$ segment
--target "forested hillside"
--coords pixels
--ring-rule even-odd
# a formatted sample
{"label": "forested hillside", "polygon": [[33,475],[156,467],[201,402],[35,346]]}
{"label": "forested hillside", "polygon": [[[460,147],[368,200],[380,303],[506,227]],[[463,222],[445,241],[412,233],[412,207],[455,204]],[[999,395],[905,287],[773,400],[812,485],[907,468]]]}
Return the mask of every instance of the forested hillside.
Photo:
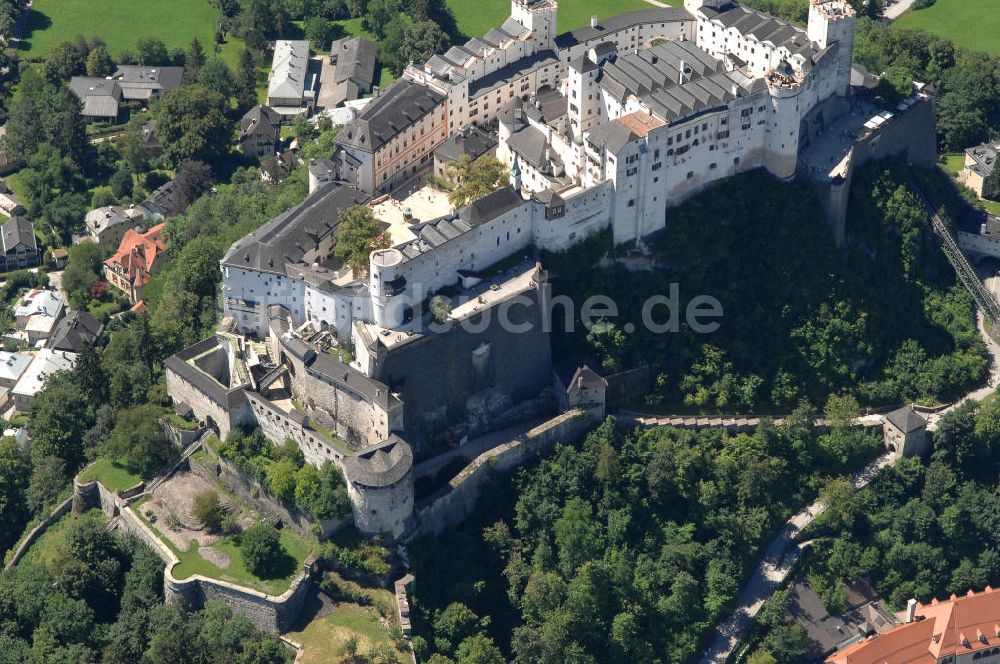
{"label": "forested hillside", "polygon": [[209,601],[204,610],[188,613],[178,604],[163,604],[163,561],[138,541],[107,532],[104,517],[95,512],[76,517],[67,515],[61,540],[49,547],[48,555],[35,556],[0,574],[0,664],[80,664],[99,661],[109,664],[179,664],[201,662],[243,662],[257,664],[285,664],[291,657],[279,640],[261,634],[244,616],[231,616],[225,603]]}
{"label": "forested hillside", "polygon": [[[605,373],[649,364],[656,381],[645,402],[631,406],[668,409],[683,407],[708,412],[786,412],[804,398],[821,405],[828,395],[851,390],[863,405],[919,401],[931,403],[950,399],[985,379],[988,362],[976,328],[972,298],[960,287],[925,223],[925,213],[902,164],[887,162],[870,167],[855,175],[848,216],[848,246],[840,251],[833,243],[813,188],[803,183],[781,183],[760,171],[741,175],[701,194],[668,214],[667,230],[654,248],[658,264],[652,271],[630,271],[624,267],[590,269],[594,241],[568,255],[549,257],[555,291],[581,302],[594,293],[612,295],[621,311],[620,318],[556,340],[556,350],[595,355]],[[642,305],[650,296],[668,293],[672,283],[679,284],[681,310],[691,298],[703,294],[718,298],[725,312],[719,330],[710,334],[695,334],[683,324],[679,333],[655,334],[640,326]],[[636,334],[623,331],[627,320],[636,323]]]}
{"label": "forested hillside", "polygon": [[[803,574],[820,595],[831,615],[842,612],[846,598],[845,583],[866,576],[893,610],[902,610],[910,597],[926,603],[934,598],[943,599],[954,593],[961,596],[970,589],[978,591],[1000,579],[1000,487],[997,454],[1000,449],[1000,403],[994,398],[983,403],[967,402],[942,418],[933,436],[934,450],[930,459],[908,458],[881,472],[868,488],[854,494],[840,482],[829,489],[830,507],[802,536],[813,540],[803,566]],[[799,627],[785,622],[788,592],[777,592],[762,615],[763,639],[748,662],[792,664],[806,632]],[[789,643],[798,644],[790,652]]]}
{"label": "forested hillside", "polygon": [[[857,406],[849,399],[833,399],[827,408],[836,426],[825,435],[812,428],[813,409],[800,406],[786,427],[761,426],[753,435],[728,436],[720,429],[693,432],[663,427],[621,434],[611,419],[593,431],[579,448],[563,446],[536,466],[519,471],[514,482],[503,478],[485,493],[474,519],[439,540],[426,539],[408,547],[417,580],[413,608],[416,612],[414,647],[421,662],[515,662],[521,664],[640,662],[689,662],[697,654],[710,627],[725,613],[746,572],[777,524],[813,497],[833,477],[872,457],[880,447],[877,437],[844,424]],[[470,659],[469,649],[495,653],[491,659]]]}

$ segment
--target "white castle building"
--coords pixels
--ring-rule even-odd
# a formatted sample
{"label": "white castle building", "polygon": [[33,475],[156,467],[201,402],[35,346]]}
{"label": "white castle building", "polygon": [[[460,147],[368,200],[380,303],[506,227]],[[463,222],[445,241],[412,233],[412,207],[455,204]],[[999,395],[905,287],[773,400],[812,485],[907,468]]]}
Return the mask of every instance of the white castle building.
{"label": "white castle building", "polygon": [[[557,34],[557,4],[552,0],[512,0],[511,16],[502,26],[407,71],[340,133],[335,157],[316,165],[314,184],[337,179],[340,184],[317,188],[304,203],[233,245],[223,261],[225,308],[240,330],[267,336],[269,306],[285,306],[295,324],[313,321],[360,348],[359,326],[412,331],[410,311],[431,295],[530,245],[557,251],[611,226],[616,243],[636,241],[664,229],[669,208],[707,185],[741,171],[763,167],[781,179],[795,176],[802,128],[822,126],[824,101],[849,93],[854,14],[846,0],[811,0],[808,26],[805,30],[725,0],[686,0],[684,8],[653,9],[624,14],[569,33]],[[409,220],[391,233],[395,247],[372,255],[369,278],[362,280],[330,263],[339,211],[408,178],[429,164],[433,148],[469,123],[498,124],[498,157],[510,166],[512,187],[492,194],[462,210],[440,209],[438,216]]]}
{"label": "white castle building", "polygon": [[[271,437],[296,439],[312,463],[328,459],[340,464],[357,491],[355,517],[365,530],[400,532],[413,499],[402,473],[426,441],[478,435],[543,411],[551,379],[549,336],[541,328],[545,274],[530,256],[535,249],[562,250],[609,228],[616,243],[637,243],[668,226],[669,209],[714,182],[760,166],[782,180],[804,171],[826,177],[842,213],[852,165],[907,150],[921,121],[921,159],[934,161],[933,108],[929,124],[905,101],[892,135],[870,133],[846,141],[847,156],[823,152],[820,167],[808,162],[804,145],[850,134],[837,123],[851,117],[850,80],[855,15],[846,0],[810,0],[809,26],[805,30],[727,0],[685,0],[683,8],[652,9],[624,14],[558,35],[555,0],[512,0],[511,17],[503,25],[421,65],[413,65],[338,134],[334,155],[310,164],[310,193],[305,201],[233,244],[222,260],[224,311],[233,331],[268,341],[268,364],[245,381],[205,379],[197,364],[216,342],[177,355],[168,378],[171,394],[223,428],[255,422]],[[497,130],[496,156],[510,166],[510,184],[454,211],[443,192],[424,189],[399,202],[387,194],[431,168],[434,149],[472,123]],[[367,274],[356,274],[333,257],[342,209],[370,204],[392,246],[371,253]],[[476,332],[432,333],[431,299],[446,303],[434,314],[451,322],[479,321],[515,298],[531,301],[518,315],[535,327],[526,335],[488,324]],[[351,451],[329,445],[324,430],[347,442]],[[304,409],[300,414],[285,403],[288,391]],[[515,268],[501,267],[518,254],[527,259]]]}

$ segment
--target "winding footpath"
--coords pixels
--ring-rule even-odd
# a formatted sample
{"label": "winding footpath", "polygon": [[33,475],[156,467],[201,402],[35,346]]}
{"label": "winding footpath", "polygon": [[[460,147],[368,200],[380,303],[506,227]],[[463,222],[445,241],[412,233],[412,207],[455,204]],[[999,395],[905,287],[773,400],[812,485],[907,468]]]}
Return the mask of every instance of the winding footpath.
{"label": "winding footpath", "polygon": [[[818,517],[827,507],[822,501],[817,500],[792,516],[766,548],[757,565],[743,587],[737,608],[726,620],[716,626],[713,641],[700,660],[700,664],[724,664],[735,649],[767,598],[783,584],[796,560],[810,542],[795,543],[795,537]],[[978,327],[991,359],[991,368],[987,386],[970,392],[947,408],[928,417],[928,430],[933,432],[942,415],[955,408],[965,400],[981,401],[994,392],[995,386],[1000,384],[1000,347],[986,331],[981,312],[978,317]],[[883,469],[894,464],[898,457],[887,453],[854,473],[849,480],[856,491],[865,486]]]}

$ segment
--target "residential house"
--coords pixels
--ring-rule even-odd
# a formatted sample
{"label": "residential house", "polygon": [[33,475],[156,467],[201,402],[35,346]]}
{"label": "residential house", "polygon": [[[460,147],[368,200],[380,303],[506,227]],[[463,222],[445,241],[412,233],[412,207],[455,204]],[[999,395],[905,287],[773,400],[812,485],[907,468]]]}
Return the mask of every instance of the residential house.
{"label": "residential house", "polygon": [[15,408],[18,413],[30,413],[33,408],[33,401],[35,396],[43,387],[48,377],[59,371],[71,370],[78,356],[74,353],[56,350],[48,348],[42,348],[36,352],[31,362],[11,391]]}
{"label": "residential house", "polygon": [[434,151],[434,176],[440,179],[449,179],[447,168],[448,164],[455,162],[466,155],[472,163],[484,155],[496,153],[497,141],[487,132],[474,125],[469,125],[460,131],[452,135]]}
{"label": "residential house", "polygon": [[157,221],[181,214],[190,206],[191,202],[178,186],[176,181],[172,180],[157,188],[139,206],[143,211],[150,222]]}
{"label": "residential house", "polygon": [[85,345],[94,345],[103,331],[103,324],[86,311],[71,311],[58,321],[47,341],[46,348],[63,351],[79,353]]}
{"label": "residential house", "polygon": [[29,353],[17,352],[0,351],[0,387],[6,391],[13,387],[18,381],[33,359],[33,355]]}
{"label": "residential house", "polygon": [[10,271],[38,266],[40,259],[33,224],[25,218],[20,216],[15,216],[0,226],[0,239],[2,243],[3,255],[0,261],[0,271]]}
{"label": "residential house", "polygon": [[151,98],[160,96],[180,86],[183,74],[183,68],[170,66],[166,67],[135,65],[119,65],[116,69],[111,78],[120,88],[123,98],[128,101],[135,101],[146,102]]}
{"label": "residential house", "polygon": [[260,176],[262,181],[266,183],[274,183],[279,182],[289,175],[294,168],[302,163],[301,159],[291,150],[286,150],[285,152],[262,160],[260,167]]}
{"label": "residential house", "polygon": [[241,120],[240,144],[243,154],[249,158],[258,158],[274,154],[279,147],[281,116],[269,106],[263,105],[257,105],[248,110]]}
{"label": "residential house", "polygon": [[22,205],[18,196],[8,188],[5,182],[0,182],[0,211],[10,216],[20,215],[26,213],[26,208]]}
{"label": "residential house", "polygon": [[135,229],[129,229],[125,234],[116,253],[104,262],[104,275],[109,284],[124,293],[130,302],[136,303],[143,298],[142,292],[150,277],[158,271],[163,262],[165,247],[165,239],[162,233],[164,227],[162,223],[145,232],[141,232]]}
{"label": "residential house", "polygon": [[126,231],[142,224],[145,215],[143,209],[131,206],[127,209],[117,205],[111,205],[89,211],[84,219],[88,235],[94,243],[115,246],[119,245]]}
{"label": "residential house", "polygon": [[1000,654],[1000,593],[987,586],[983,592],[977,594],[970,590],[963,596],[952,595],[946,600],[933,599],[930,604],[921,604],[911,598],[906,610],[897,614],[900,625],[837,651],[825,660],[828,664],[879,664],[892,663],[965,664],[975,661],[996,662]]}
{"label": "residential house", "polygon": [[837,615],[831,615],[817,593],[807,580],[801,580],[793,584],[789,590],[787,614],[804,629],[812,645],[809,661],[818,661],[839,649],[858,642],[874,634],[888,631],[899,624],[867,580],[862,578],[843,584],[844,599],[843,611]]}
{"label": "residential house", "polygon": [[321,96],[326,107],[333,108],[351,100],[357,99],[372,92],[378,63],[379,48],[377,43],[363,38],[342,38],[332,43],[329,61],[334,67],[332,80],[322,82],[322,86],[333,89],[324,90]]}
{"label": "residential house", "polygon": [[157,125],[156,121],[149,121],[141,126],[141,137],[143,146],[151,157],[157,157],[163,154],[163,147],[156,134]]}
{"label": "residential house", "polygon": [[311,112],[314,108],[319,79],[316,64],[310,59],[309,50],[310,42],[306,40],[278,40],[275,46],[267,93],[267,104],[283,117],[290,117]]}
{"label": "residential house", "polygon": [[69,88],[78,98],[82,104],[81,115],[90,120],[101,120],[111,122],[117,122],[121,115],[121,105],[124,97],[122,89],[116,81],[94,77],[75,76],[70,79]]}
{"label": "residential house", "polygon": [[1000,197],[1000,184],[998,178],[1000,171],[997,167],[997,160],[1000,155],[1000,141],[992,143],[984,143],[966,150],[964,166],[958,177],[966,186],[971,189],[981,198],[993,198]]}
{"label": "residential house", "polygon": [[14,312],[15,319],[18,331],[10,340],[31,345],[35,345],[49,337],[56,324],[65,312],[65,302],[61,294],[55,291],[43,289],[32,289],[22,299]]}

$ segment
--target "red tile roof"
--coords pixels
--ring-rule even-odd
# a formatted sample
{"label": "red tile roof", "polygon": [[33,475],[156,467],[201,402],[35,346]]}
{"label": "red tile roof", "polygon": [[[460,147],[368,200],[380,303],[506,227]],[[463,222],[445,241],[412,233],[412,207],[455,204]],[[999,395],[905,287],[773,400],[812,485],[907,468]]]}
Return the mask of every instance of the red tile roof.
{"label": "red tile roof", "polygon": [[836,664],[930,664],[948,655],[960,655],[982,651],[990,651],[1000,655],[1000,593],[987,586],[982,593],[976,594],[971,590],[963,597],[952,596],[946,601],[933,600],[929,605],[917,604],[915,620],[848,647],[830,656],[825,662]]}
{"label": "red tile roof", "polygon": [[165,225],[161,223],[144,233],[131,229],[126,232],[116,253],[105,261],[106,265],[124,272],[133,286],[141,286],[147,283],[157,261],[165,251],[165,240],[162,235],[162,231]]}

